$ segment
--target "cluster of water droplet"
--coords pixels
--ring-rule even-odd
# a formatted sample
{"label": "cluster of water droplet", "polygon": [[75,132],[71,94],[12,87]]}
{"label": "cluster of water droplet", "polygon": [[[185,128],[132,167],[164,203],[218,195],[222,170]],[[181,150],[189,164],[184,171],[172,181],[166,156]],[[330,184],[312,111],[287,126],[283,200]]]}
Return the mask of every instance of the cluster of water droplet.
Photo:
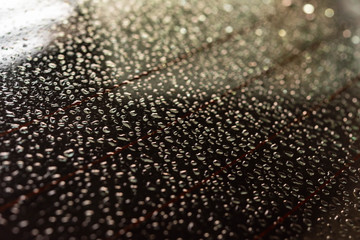
{"label": "cluster of water droplet", "polygon": [[[53,30],[55,38],[46,48],[13,67],[2,70],[1,77],[0,127],[3,132],[14,127],[19,130],[1,135],[0,160],[0,202],[2,206],[14,199],[20,200],[0,214],[1,232],[10,237],[48,239],[94,239],[118,236],[133,238],[159,239],[166,238],[227,239],[252,238],[314,191],[354,156],[359,147],[359,84],[355,84],[338,98],[314,112],[311,110],[354,76],[358,56],[353,39],[344,37],[336,18],[336,8],[323,3],[301,5],[290,1],[214,1],[201,2],[155,1],[93,3],[85,1],[77,6],[76,14]],[[358,218],[352,209],[359,211],[358,168],[354,164],[270,234],[273,239],[308,237],[307,232],[329,237],[336,232],[340,239],[358,234]],[[305,111],[313,113],[307,118],[294,124],[262,148],[242,158],[243,154],[254,148],[262,141],[284,128]],[[200,186],[153,214],[156,209],[200,182]],[[233,165],[206,181],[201,182],[227,164]],[[136,227],[126,229],[139,220],[145,220]],[[183,53],[181,60],[171,61]]]}

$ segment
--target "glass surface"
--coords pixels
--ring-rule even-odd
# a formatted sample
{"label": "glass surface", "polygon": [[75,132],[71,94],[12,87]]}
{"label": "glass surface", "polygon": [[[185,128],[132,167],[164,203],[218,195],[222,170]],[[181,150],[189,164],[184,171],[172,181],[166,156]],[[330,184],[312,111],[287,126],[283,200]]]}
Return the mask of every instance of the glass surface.
{"label": "glass surface", "polygon": [[360,6],[357,1],[231,0],[181,1],[111,1],[19,0],[2,2],[0,6],[0,165],[0,237],[6,239],[354,239],[360,236],[360,70]]}

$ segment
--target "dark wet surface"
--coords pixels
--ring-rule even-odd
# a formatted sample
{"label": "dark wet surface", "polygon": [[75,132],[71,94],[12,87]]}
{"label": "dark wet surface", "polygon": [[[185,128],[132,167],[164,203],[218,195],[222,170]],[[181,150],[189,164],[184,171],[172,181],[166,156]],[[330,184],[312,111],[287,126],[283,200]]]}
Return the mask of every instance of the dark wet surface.
{"label": "dark wet surface", "polygon": [[[359,239],[360,231],[360,142],[360,99],[359,62],[360,31],[357,27],[357,3],[349,1],[235,1],[188,2],[184,1],[94,2],[64,2],[55,0],[47,5],[36,2],[19,9],[17,5],[1,7],[11,15],[13,29],[0,37],[0,88],[0,185],[0,231],[5,239],[251,239],[261,236],[267,239]],[[17,19],[15,12],[27,12],[23,19]]]}

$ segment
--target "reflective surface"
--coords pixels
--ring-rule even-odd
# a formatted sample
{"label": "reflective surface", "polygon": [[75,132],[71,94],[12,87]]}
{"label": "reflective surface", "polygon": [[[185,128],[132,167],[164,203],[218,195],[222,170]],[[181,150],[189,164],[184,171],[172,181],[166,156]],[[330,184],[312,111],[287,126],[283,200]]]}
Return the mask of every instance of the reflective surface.
{"label": "reflective surface", "polygon": [[0,36],[1,55],[0,156],[0,233],[7,239],[285,239],[356,239],[360,234],[360,152],[359,63],[360,59],[359,5],[351,1],[237,1],[84,1],[74,2],[53,0],[49,5],[35,2],[27,5],[22,1],[10,6],[2,6],[2,10],[12,17],[0,19],[7,26]]}

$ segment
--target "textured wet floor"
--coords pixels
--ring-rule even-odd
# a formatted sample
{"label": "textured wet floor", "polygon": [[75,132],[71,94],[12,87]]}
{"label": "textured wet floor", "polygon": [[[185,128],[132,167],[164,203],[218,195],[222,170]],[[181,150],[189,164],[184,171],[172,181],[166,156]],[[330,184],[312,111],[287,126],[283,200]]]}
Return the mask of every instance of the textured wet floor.
{"label": "textured wet floor", "polygon": [[0,132],[0,239],[318,239],[360,239],[360,48],[359,7],[356,1],[233,0],[181,1],[68,1],[54,0],[47,2],[34,0],[10,2],[0,7]]}

